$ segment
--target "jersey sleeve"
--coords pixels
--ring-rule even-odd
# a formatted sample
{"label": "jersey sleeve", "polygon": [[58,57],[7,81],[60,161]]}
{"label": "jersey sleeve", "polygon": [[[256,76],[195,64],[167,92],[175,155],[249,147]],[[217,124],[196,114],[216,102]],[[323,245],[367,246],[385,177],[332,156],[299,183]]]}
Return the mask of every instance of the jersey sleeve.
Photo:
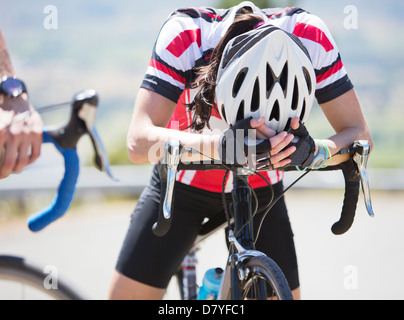
{"label": "jersey sleeve", "polygon": [[353,88],[353,86],[349,78],[346,70],[342,62],[338,48],[329,30],[324,22],[318,17],[309,13],[305,12],[298,15],[293,30],[293,34],[299,37],[308,50],[315,70],[317,83],[316,88],[316,95],[317,101],[321,104],[332,100],[340,96]]}
{"label": "jersey sleeve", "polygon": [[141,87],[155,92],[177,103],[184,89],[189,82],[195,62],[200,57],[201,37],[201,31],[191,18],[179,17],[171,17],[165,23],[162,28],[156,41],[150,61],[143,81]]}

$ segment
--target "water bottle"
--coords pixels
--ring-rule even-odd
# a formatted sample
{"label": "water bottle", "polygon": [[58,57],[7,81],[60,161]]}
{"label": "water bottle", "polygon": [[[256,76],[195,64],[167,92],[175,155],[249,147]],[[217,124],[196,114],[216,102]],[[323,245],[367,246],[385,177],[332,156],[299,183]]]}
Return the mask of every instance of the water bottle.
{"label": "water bottle", "polygon": [[198,300],[216,300],[218,296],[223,275],[223,269],[219,268],[213,268],[215,269],[210,269],[206,272],[204,277],[203,280],[201,288],[199,289],[198,296]]}

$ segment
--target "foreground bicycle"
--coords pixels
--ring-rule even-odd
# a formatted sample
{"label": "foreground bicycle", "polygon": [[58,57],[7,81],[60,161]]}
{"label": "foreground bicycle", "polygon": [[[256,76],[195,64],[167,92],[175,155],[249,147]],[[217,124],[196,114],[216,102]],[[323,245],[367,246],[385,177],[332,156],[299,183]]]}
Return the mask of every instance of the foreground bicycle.
{"label": "foreground bicycle", "polygon": [[[208,221],[202,226],[195,244],[194,248],[203,240],[221,228],[227,227],[227,238],[229,245],[229,255],[217,296],[213,295],[212,299],[227,300],[253,299],[262,300],[270,297],[282,300],[293,300],[292,294],[286,279],[282,271],[274,261],[263,253],[255,250],[255,242],[259,235],[259,231],[254,236],[252,221],[257,212],[258,201],[253,190],[248,184],[248,176],[257,173],[250,168],[237,166],[229,167],[219,164],[205,162],[200,164],[181,162],[182,154],[193,151],[182,147],[179,141],[169,141],[165,147],[165,156],[159,167],[162,194],[158,219],[152,230],[158,236],[163,236],[169,231],[173,217],[175,176],[178,170],[210,170],[215,169],[233,171],[233,188],[232,195],[233,203],[228,208],[224,199],[224,204],[226,215],[222,220]],[[369,184],[366,169],[370,149],[368,141],[357,141],[348,149],[341,150],[340,153],[349,153],[350,158],[347,162],[319,170],[342,170],[345,180],[345,196],[340,219],[332,227],[332,232],[337,235],[347,232],[353,223],[361,184],[368,215],[374,216],[371,202]],[[181,299],[192,300],[198,296],[195,272],[196,263],[195,256],[195,248],[184,259],[183,265],[176,275]],[[272,200],[267,206],[261,222],[272,207],[294,184],[311,171],[305,172],[277,198]],[[255,199],[255,209],[251,207]]]}
{"label": "foreground bicycle", "polygon": [[[95,166],[101,171],[106,172],[111,179],[117,180],[111,172],[107,155],[94,125],[98,102],[98,94],[93,90],[87,89],[77,93],[71,102],[71,116],[67,124],[57,128],[45,128],[43,134],[43,143],[52,143],[64,158],[65,172],[53,201],[49,206],[31,215],[28,219],[28,226],[31,231],[38,232],[64,215],[70,207],[73,200],[80,169],[79,158],[77,152],[77,144],[82,136],[89,134],[95,153]],[[11,283],[19,283],[24,288],[23,293],[24,298],[40,298],[69,299],[75,300],[84,298],[58,277],[57,286],[47,286],[47,280],[48,274],[40,267],[21,257],[0,255],[0,279]],[[68,103],[65,103],[36,109],[40,112],[59,107]]]}

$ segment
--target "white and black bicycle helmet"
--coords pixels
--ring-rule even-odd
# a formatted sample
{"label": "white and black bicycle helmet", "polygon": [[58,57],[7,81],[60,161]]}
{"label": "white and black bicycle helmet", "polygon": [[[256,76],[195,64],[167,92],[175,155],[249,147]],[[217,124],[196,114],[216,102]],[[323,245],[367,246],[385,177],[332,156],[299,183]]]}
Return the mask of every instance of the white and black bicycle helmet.
{"label": "white and black bicycle helmet", "polygon": [[225,46],[218,71],[215,95],[216,103],[222,118],[230,125],[234,125],[237,121],[251,116],[254,118],[265,117],[266,125],[278,132],[289,129],[289,119],[298,116],[303,123],[308,117],[314,100],[316,80],[314,69],[306,48],[297,37],[271,25],[265,25],[236,37]]}

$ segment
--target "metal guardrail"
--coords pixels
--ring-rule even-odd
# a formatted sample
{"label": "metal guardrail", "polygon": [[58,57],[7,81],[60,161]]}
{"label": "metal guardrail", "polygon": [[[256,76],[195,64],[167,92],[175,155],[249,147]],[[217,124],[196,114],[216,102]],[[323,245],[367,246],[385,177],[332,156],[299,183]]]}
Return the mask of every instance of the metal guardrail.
{"label": "metal guardrail", "polygon": [[[112,167],[112,170],[120,182],[115,182],[103,175],[96,169],[92,167],[84,167],[80,168],[80,173],[77,185],[75,198],[79,198],[91,192],[106,194],[128,196],[136,196],[140,194],[149,181],[152,169],[151,165],[134,166],[120,166]],[[55,193],[63,173],[62,167],[54,167],[38,167],[26,170],[20,174],[11,175],[6,179],[0,181],[0,199],[21,198],[28,194],[49,192]]]}
{"label": "metal guardrail", "polygon": [[[108,195],[131,196],[138,196],[148,183],[151,175],[152,165],[134,165],[130,166],[116,166],[112,167],[112,171],[121,180],[117,182],[112,181],[95,169],[91,167],[82,167],[77,187],[76,197],[80,197],[84,196],[90,192],[95,192]],[[46,192],[55,192],[61,177],[63,173],[60,168],[56,167],[37,167],[29,169],[20,174],[13,175],[4,180],[0,180],[0,199],[21,198],[27,193]],[[368,173],[372,190],[399,191],[404,191],[404,169],[374,169],[370,168]],[[312,172],[296,184],[295,189],[342,189],[344,186],[342,175],[338,172]],[[301,173],[298,172],[286,172],[284,182],[287,185],[296,179]]]}

